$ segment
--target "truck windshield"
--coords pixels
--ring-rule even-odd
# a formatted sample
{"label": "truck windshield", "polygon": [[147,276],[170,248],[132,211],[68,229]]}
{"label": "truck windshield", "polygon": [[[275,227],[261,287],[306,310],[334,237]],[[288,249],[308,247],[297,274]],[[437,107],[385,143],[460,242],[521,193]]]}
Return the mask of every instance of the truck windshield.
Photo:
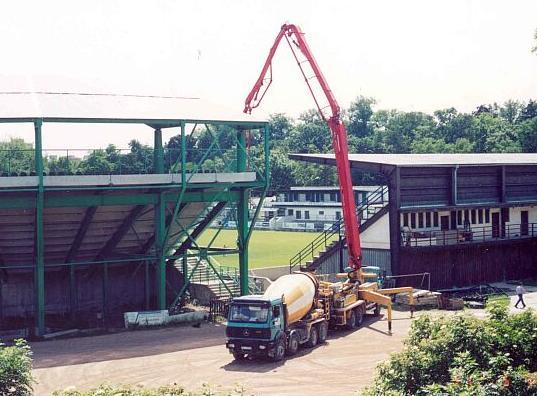
{"label": "truck windshield", "polygon": [[231,305],[230,309],[229,318],[230,321],[239,322],[264,323],[268,320],[268,308],[257,305],[236,304],[238,305]]}

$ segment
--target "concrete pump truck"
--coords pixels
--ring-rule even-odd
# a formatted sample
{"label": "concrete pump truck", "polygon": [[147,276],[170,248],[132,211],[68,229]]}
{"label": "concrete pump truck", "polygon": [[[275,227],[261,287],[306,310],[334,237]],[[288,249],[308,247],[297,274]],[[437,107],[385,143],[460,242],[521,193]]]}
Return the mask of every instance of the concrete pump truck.
{"label": "concrete pump truck", "polygon": [[329,327],[353,329],[361,324],[364,316],[368,311],[378,316],[381,304],[387,307],[388,328],[391,332],[391,300],[389,294],[408,292],[412,302],[412,288],[380,289],[376,279],[379,274],[367,270],[362,264],[358,217],[353,193],[346,130],[341,118],[340,108],[299,27],[292,24],[283,24],[265,62],[259,77],[245,100],[244,112],[249,113],[260,104],[272,82],[272,60],[282,39],[286,40],[299,67],[321,117],[327,124],[331,132],[341,196],[343,217],[345,224],[345,236],[349,254],[346,281],[333,283],[322,281],[312,272],[296,272],[279,278],[269,286],[263,295],[242,296],[233,299],[230,305],[226,330],[227,339],[226,346],[235,359],[243,359],[249,356],[264,356],[276,361],[282,360],[286,355],[295,355],[300,345],[312,347],[326,340]]}

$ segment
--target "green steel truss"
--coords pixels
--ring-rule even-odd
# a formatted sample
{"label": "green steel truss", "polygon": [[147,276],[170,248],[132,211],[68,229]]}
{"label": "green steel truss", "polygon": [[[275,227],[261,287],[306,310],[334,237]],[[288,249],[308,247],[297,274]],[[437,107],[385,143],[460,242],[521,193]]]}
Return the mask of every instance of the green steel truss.
{"label": "green steel truss", "polygon": [[[241,294],[248,294],[248,243],[270,182],[269,145],[269,130],[267,122],[229,122],[202,120],[85,119],[60,118],[2,118],[0,123],[33,123],[35,132],[35,173],[38,177],[36,188],[0,188],[0,209],[29,209],[35,211],[35,245],[33,262],[15,266],[0,262],[0,269],[26,268],[34,271],[35,305],[35,335],[40,336],[46,332],[45,313],[45,269],[51,267],[69,267],[71,309],[76,304],[75,267],[82,265],[101,265],[103,273],[103,302],[107,299],[108,266],[118,263],[132,263],[134,267],[144,266],[146,308],[166,309],[166,265],[173,265],[176,260],[183,260],[184,285],[173,297],[176,303],[188,289],[192,273],[187,273],[186,261],[188,257],[196,257],[198,264],[204,258],[220,280],[222,271],[215,267],[212,256],[232,253],[238,255]],[[179,184],[114,186],[46,187],[44,183],[42,137],[44,126],[51,122],[144,124],[154,130],[153,174],[164,174],[164,150],[162,138],[162,128],[181,127],[181,153],[177,164],[172,168],[183,176]],[[45,208],[58,208],[63,207],[85,207],[85,213],[70,249],[64,261],[46,262],[45,253],[43,215]],[[229,163],[229,172],[256,172],[256,180],[251,182],[239,182],[191,183],[193,175],[201,172],[203,162],[209,158],[212,150],[220,150],[218,127],[223,125],[236,131],[235,142],[235,159]],[[120,226],[92,261],[73,261],[99,205],[127,205],[133,207]],[[216,237],[206,246],[198,246],[196,239],[214,216],[227,206],[233,210],[237,225],[237,247],[233,249],[212,246]],[[154,235],[146,241],[140,241],[140,249],[132,255],[118,257],[110,255],[134,221],[149,208],[154,210]],[[214,139],[202,159],[187,170],[187,126],[193,126],[192,134],[198,125],[204,125],[211,133]],[[202,203],[204,207],[199,216],[186,226],[178,222],[181,211],[189,203]],[[262,158],[252,158],[247,142],[247,134],[257,133]],[[153,308],[149,303],[149,271],[155,270],[157,302]],[[249,196],[256,189],[260,199],[252,216],[249,205]],[[127,190],[128,194],[105,194],[113,190]],[[179,232],[171,233],[172,225],[179,226]],[[68,190],[77,194],[64,194]],[[106,316],[106,306],[103,310]]]}

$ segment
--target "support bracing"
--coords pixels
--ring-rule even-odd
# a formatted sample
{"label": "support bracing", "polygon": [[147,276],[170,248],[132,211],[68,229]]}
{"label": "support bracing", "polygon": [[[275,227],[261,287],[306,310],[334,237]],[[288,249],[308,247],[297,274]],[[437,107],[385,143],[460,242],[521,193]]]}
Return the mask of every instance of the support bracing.
{"label": "support bracing", "polygon": [[[239,263],[240,291],[241,295],[245,295],[249,294],[248,274],[248,240],[249,228],[248,205],[248,189],[242,188],[239,191],[239,201],[237,205],[237,216],[238,224],[237,224],[239,252]],[[246,152],[244,151],[245,143],[245,130],[237,130],[238,137],[237,154],[237,172],[246,172],[247,162]]]}
{"label": "support bracing", "polygon": [[42,142],[42,120],[38,119],[34,121],[35,139],[35,171],[38,178],[38,189],[36,198],[35,235],[35,250],[36,258],[35,281],[35,292],[36,296],[35,317],[36,327],[35,332],[37,336],[42,336],[45,332],[45,295],[44,272],[44,245],[43,222],[44,200],[43,171]]}

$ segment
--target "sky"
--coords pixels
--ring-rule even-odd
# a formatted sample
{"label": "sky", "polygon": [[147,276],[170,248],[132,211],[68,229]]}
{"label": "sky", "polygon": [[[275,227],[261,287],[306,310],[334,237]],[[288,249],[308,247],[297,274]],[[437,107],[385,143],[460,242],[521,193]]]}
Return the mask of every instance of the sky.
{"label": "sky", "polygon": [[[0,91],[52,91],[201,97],[215,104],[242,111],[244,100],[256,79],[280,26],[286,22],[300,25],[315,56],[341,106],[346,108],[359,94],[377,99],[376,108],[428,112],[452,106],[461,111],[472,111],[480,104],[537,98],[537,54],[531,53],[537,21],[537,1],[458,0],[294,1],[217,0],[179,1],[90,0],[84,1],[19,1],[2,2],[0,6]],[[133,137],[151,145],[152,131],[144,126],[76,125],[45,125],[44,148],[99,148],[111,143],[124,148]],[[294,117],[314,106],[288,48],[282,45],[274,60],[274,82],[256,116],[280,112]],[[0,141],[14,135],[33,141],[33,126],[0,125]],[[166,131],[165,140],[177,131]]]}

